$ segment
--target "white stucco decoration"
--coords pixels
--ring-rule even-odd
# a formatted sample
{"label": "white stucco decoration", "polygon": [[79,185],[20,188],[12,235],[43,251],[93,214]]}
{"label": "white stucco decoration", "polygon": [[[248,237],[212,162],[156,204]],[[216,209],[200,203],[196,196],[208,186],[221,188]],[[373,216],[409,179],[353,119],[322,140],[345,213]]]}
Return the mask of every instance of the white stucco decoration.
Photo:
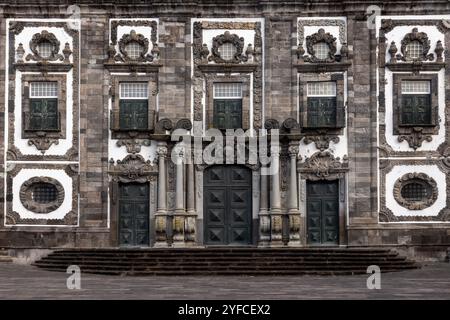
{"label": "white stucco decoration", "polygon": [[[44,219],[48,220],[55,219],[63,219],[67,213],[72,210],[72,178],[66,174],[65,170],[59,169],[23,169],[13,178],[12,185],[12,191],[13,195],[12,210],[18,213],[22,219]],[[40,214],[30,211],[23,206],[20,200],[19,193],[20,195],[20,188],[24,182],[34,177],[41,177],[41,176],[53,178],[60,182],[64,189],[65,194],[63,204],[54,211],[44,214]]]}
{"label": "white stucco decoration", "polygon": [[[66,32],[63,28],[59,27],[24,27],[23,31],[19,34],[15,36],[15,43],[16,49],[21,42],[25,51],[24,60],[27,55],[32,53],[30,49],[30,42],[34,34],[40,33],[44,30],[48,31],[49,33],[53,33],[60,43],[59,54],[63,55],[62,51],[63,51],[66,43],[69,43],[70,47],[72,51],[74,50],[73,45],[73,41],[72,37],[68,34]],[[57,60],[55,61],[49,61],[49,63],[63,63],[63,61]],[[73,53],[69,58],[71,63],[73,63]],[[36,63],[36,61],[30,60],[25,63]]]}
{"label": "white stucco decoration", "polygon": [[[436,216],[442,209],[446,207],[446,175],[439,169],[437,165],[395,165],[392,169],[386,176],[385,192],[386,194],[386,205],[388,209],[390,209],[395,216]],[[438,197],[434,204],[429,207],[422,210],[410,210],[400,205],[395,199],[393,193],[394,184],[399,178],[408,173],[414,173],[412,172],[424,173],[432,178],[436,181],[438,188]]]}
{"label": "white stucco decoration", "polygon": [[[385,116],[386,132],[385,134],[387,143],[392,147],[394,151],[414,151],[409,146],[408,141],[398,142],[398,135],[393,135],[393,73],[386,67],[385,73],[387,82],[385,86],[385,106],[386,104]],[[432,142],[423,141],[421,147],[417,148],[417,151],[429,151],[436,150],[445,140],[445,70],[443,69],[438,72],[421,72],[421,74],[438,74],[438,99],[439,109],[438,113],[439,117],[439,135],[432,135]],[[404,73],[403,71],[398,73]]]}

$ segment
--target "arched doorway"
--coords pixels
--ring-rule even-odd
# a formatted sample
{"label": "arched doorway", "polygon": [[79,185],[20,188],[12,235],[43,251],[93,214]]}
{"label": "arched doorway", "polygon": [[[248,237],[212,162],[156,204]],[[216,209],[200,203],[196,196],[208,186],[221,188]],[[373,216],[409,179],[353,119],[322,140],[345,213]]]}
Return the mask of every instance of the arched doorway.
{"label": "arched doorway", "polygon": [[218,165],[207,168],[204,173],[203,193],[204,203],[204,241],[205,245],[250,245],[252,241],[251,229],[252,215],[252,171],[244,166],[230,165]]}

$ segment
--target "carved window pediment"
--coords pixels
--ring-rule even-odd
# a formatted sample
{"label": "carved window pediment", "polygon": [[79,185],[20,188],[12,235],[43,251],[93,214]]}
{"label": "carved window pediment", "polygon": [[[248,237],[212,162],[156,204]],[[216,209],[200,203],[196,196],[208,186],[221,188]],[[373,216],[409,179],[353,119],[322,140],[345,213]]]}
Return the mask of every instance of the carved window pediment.
{"label": "carved window pediment", "polygon": [[306,159],[304,163],[299,163],[298,171],[301,172],[303,178],[306,179],[315,181],[318,180],[333,180],[338,179],[343,177],[345,173],[349,170],[348,165],[348,159],[345,155],[342,160],[338,157],[335,157],[331,152],[327,151],[318,151],[310,157]]}
{"label": "carved window pediment", "polygon": [[434,179],[423,173],[414,172],[406,174],[401,177],[395,182],[393,191],[395,200],[402,206],[411,210],[421,210],[430,207],[437,200],[438,192],[437,184]]}
{"label": "carved window pediment", "polygon": [[429,53],[430,47],[430,40],[425,32],[418,32],[418,28],[413,28],[412,32],[405,35],[401,42],[401,52],[402,56],[398,56],[399,60],[406,61],[413,61],[417,60],[422,61],[432,61],[434,58],[434,53]]}
{"label": "carved window pediment", "polygon": [[[148,54],[149,46],[149,39],[143,35],[138,33],[137,34],[135,30],[131,30],[129,34],[124,34],[119,41],[119,53],[114,56],[114,61],[127,62],[152,62],[154,58],[152,54]],[[112,54],[116,52],[110,53]]]}
{"label": "carved window pediment", "polygon": [[323,63],[327,63],[339,61],[340,57],[336,56],[337,47],[336,46],[336,39],[331,33],[327,32],[322,28],[320,28],[317,33],[315,33],[306,37],[306,45],[307,51],[310,56],[305,57],[305,62],[312,62],[316,63],[318,62]]}
{"label": "carved window pediment", "polygon": [[32,54],[28,54],[26,57],[26,61],[30,61],[30,60],[42,62],[64,60],[64,55],[59,54],[60,48],[60,43],[54,34],[44,30],[40,33],[34,34],[29,44]]}
{"label": "carved window pediment", "polygon": [[114,162],[111,158],[110,164],[109,173],[112,177],[113,181],[126,183],[133,182],[143,183],[151,180],[152,176],[156,176],[158,172],[157,170],[157,166],[155,165],[149,160],[146,161],[141,155],[137,154],[131,154],[127,156],[122,160],[118,160],[115,165]]}
{"label": "carved window pediment", "polygon": [[224,34],[214,37],[212,41],[212,55],[208,59],[209,61],[213,61],[216,63],[236,63],[247,62],[248,56],[243,54],[244,44],[244,38],[239,36],[235,34],[231,34],[229,31],[225,31]]}

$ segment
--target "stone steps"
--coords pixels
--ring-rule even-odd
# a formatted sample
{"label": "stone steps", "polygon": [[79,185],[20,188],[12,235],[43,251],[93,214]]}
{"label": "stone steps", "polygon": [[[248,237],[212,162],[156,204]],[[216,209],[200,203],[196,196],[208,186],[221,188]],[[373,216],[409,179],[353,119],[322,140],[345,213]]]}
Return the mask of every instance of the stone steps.
{"label": "stone steps", "polygon": [[120,275],[307,275],[365,274],[369,265],[378,265],[382,272],[391,272],[417,268],[416,264],[388,249],[351,248],[239,248],[218,247],[214,248],[135,249],[78,249],[58,250],[37,261],[33,265],[48,270],[65,272],[70,265],[78,265],[84,273],[89,273]]}
{"label": "stone steps", "polygon": [[11,257],[8,255],[8,251],[4,249],[0,249],[0,263],[9,263],[13,261]]}

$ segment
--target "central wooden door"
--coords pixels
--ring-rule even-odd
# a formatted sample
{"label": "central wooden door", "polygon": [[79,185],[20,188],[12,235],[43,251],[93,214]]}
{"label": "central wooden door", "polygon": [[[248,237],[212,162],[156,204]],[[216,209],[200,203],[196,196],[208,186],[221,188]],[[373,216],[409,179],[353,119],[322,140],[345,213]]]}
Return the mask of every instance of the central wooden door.
{"label": "central wooden door", "polygon": [[149,185],[146,183],[128,183],[119,185],[119,246],[149,246]]}
{"label": "central wooden door", "polygon": [[208,245],[251,245],[252,197],[251,199],[252,179],[252,173],[248,168],[240,166],[230,165],[224,165],[222,166],[214,166],[205,170],[204,177],[204,242]]}
{"label": "central wooden door", "polygon": [[339,215],[338,180],[333,181],[320,181],[316,182],[308,181],[307,184],[307,236],[309,244],[318,245],[337,245],[339,240]]}

